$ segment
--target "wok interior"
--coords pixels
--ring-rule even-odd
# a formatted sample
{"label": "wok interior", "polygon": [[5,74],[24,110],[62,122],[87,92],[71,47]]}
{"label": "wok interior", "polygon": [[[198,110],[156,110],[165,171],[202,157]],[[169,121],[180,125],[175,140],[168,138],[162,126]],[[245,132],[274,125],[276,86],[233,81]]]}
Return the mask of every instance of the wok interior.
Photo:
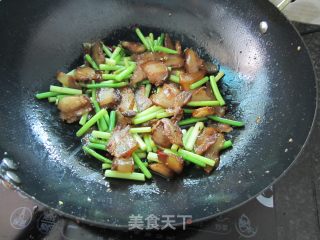
{"label": "wok interior", "polygon": [[[265,188],[291,164],[307,137],[314,116],[315,100],[315,83],[311,64],[305,49],[298,52],[295,47],[304,45],[289,24],[273,9],[266,3],[259,1],[253,4],[224,1],[173,1],[163,3],[159,1],[138,2],[114,1],[66,1],[54,5],[48,1],[45,10],[38,9],[26,10],[25,15],[35,16],[24,24],[15,26],[17,32],[6,36],[14,41],[4,51],[20,53],[13,57],[6,71],[1,70],[5,92],[0,98],[6,105],[1,107],[3,129],[0,137],[1,149],[8,152],[10,157],[20,164],[18,174],[22,181],[21,189],[45,204],[87,221],[106,226],[122,227],[128,224],[128,215],[138,215],[191,214],[194,220],[217,214],[246,200]],[[235,131],[232,136],[234,148],[222,154],[220,167],[210,175],[194,167],[184,172],[182,176],[169,182],[159,177],[145,183],[102,179],[99,162],[82,154],[80,140],[75,137],[77,124],[69,125],[60,121],[57,110],[48,103],[35,100],[33,96],[36,91],[45,91],[50,84],[56,84],[55,74],[58,70],[67,71],[79,65],[82,42],[104,39],[107,44],[115,44],[120,40],[137,40],[133,30],[134,26],[140,26],[143,32],[152,33],[168,32],[174,40],[180,40],[184,47],[193,47],[205,60],[218,61],[226,75],[221,84],[230,114],[234,119],[242,119],[246,124],[244,129]],[[263,36],[259,31],[258,25],[261,20],[268,20],[269,32]]]}

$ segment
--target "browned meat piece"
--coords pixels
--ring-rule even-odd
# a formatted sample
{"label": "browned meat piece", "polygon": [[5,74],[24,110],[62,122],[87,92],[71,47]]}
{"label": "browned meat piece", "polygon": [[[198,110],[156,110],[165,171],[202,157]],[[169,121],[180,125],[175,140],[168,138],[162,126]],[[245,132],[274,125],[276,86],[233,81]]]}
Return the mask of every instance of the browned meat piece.
{"label": "browned meat piece", "polygon": [[218,117],[223,117],[224,116],[226,111],[226,107],[217,106],[213,108],[215,109],[215,115],[220,116]]}
{"label": "browned meat piece", "polygon": [[127,158],[131,156],[134,151],[138,149],[138,144],[129,132],[130,128],[129,126],[125,127],[126,128],[121,129],[118,127],[114,130],[107,146],[107,151],[108,149],[109,153],[118,158],[122,157]]}
{"label": "browned meat piece", "polygon": [[185,105],[191,100],[192,94],[191,92],[185,91],[180,91],[177,85],[173,83],[168,83],[170,84],[164,84],[162,88],[160,88],[159,92],[154,94],[150,97],[151,101],[156,105],[166,108],[174,108],[181,107]]}
{"label": "browned meat piece", "polygon": [[208,150],[216,141],[219,133],[217,132],[215,128],[211,127],[205,127],[202,132],[198,137],[195,144],[195,151],[197,154],[201,154]]}
{"label": "browned meat piece", "polygon": [[202,79],[205,75],[205,71],[201,70],[200,71],[192,73],[183,73],[185,72],[180,73],[180,83],[182,87],[184,90],[188,90],[190,89],[190,85],[195,82]]}
{"label": "browned meat piece", "polygon": [[152,170],[157,173],[158,173],[163,176],[167,178],[172,178],[174,176],[174,172],[166,166],[164,164],[160,163],[153,163],[155,164],[151,164],[150,163],[149,168]]}
{"label": "browned meat piece", "polygon": [[90,112],[92,109],[91,104],[89,98],[83,95],[79,95],[75,96],[66,96],[60,99],[57,106],[60,111],[60,118],[65,121],[69,123],[75,122],[75,121],[79,120],[81,116],[85,113]]}
{"label": "browned meat piece", "polygon": [[114,158],[112,164],[112,170],[116,170],[117,171],[126,173],[130,173],[134,171],[134,162],[132,158],[133,157],[128,157],[130,158]]}
{"label": "browned meat piece", "polygon": [[232,131],[233,129],[230,125],[221,123],[216,123],[218,124],[212,124],[212,127],[216,128],[217,131],[221,133],[228,133]]}
{"label": "browned meat piece", "polygon": [[168,54],[160,52],[144,52],[146,53],[139,54],[135,54],[131,56],[133,60],[137,62],[138,64],[142,64],[149,61],[160,61],[164,59]]}
{"label": "browned meat piece", "polygon": [[185,60],[186,58],[185,64],[186,72],[192,74],[190,73],[195,73],[199,72],[200,69],[203,65],[203,60],[199,58],[196,52],[191,49],[186,49],[185,52]]}
{"label": "browned meat piece", "polygon": [[170,83],[168,84],[164,84],[162,88],[160,89],[158,93],[153,94],[150,98],[153,103],[159,106],[166,108],[170,108],[174,107],[175,98],[177,97],[180,92],[176,84]]}
{"label": "browned meat piece", "polygon": [[174,46],[172,41],[169,35],[169,34],[166,33],[164,39],[164,46],[166,47],[174,50]]}
{"label": "browned meat piece", "polygon": [[218,132],[216,142],[206,151],[204,156],[208,158],[212,159],[216,161],[215,167],[207,166],[204,168],[205,172],[210,173],[213,169],[217,167],[219,163],[219,153],[223,147],[224,141],[225,141],[224,136],[223,134],[219,133]]}
{"label": "browned meat piece", "polygon": [[138,110],[141,111],[142,111],[148,108],[153,104],[151,100],[147,97],[145,95],[145,87],[146,86],[142,85],[136,90],[135,95],[135,99],[137,106]]}
{"label": "browned meat piece", "polygon": [[159,61],[163,62],[166,66],[169,66],[175,68],[179,68],[184,67],[184,59],[182,56],[175,54],[169,54],[161,52],[145,52],[145,53],[134,55],[132,56],[133,60],[137,62],[139,64],[137,65],[142,64],[151,61]]}
{"label": "browned meat piece", "polygon": [[169,168],[175,172],[175,173],[180,174],[182,172],[184,164],[184,161],[178,156],[172,154],[168,154],[168,158],[166,160],[164,164]]}
{"label": "browned meat piece", "polygon": [[161,120],[163,122],[164,126],[164,132],[167,136],[172,144],[176,144],[177,145],[182,146],[182,132],[180,128],[177,124],[175,124],[169,119],[165,118]]}
{"label": "browned meat piece", "polygon": [[208,62],[205,62],[203,68],[208,74],[216,74],[219,70],[219,69],[218,65]]}
{"label": "browned meat piece", "polygon": [[156,122],[152,127],[152,138],[153,140],[156,144],[161,146],[165,148],[169,148],[171,145],[171,144],[168,137],[164,133],[164,126],[162,122],[160,121]]}
{"label": "browned meat piece", "polygon": [[187,104],[190,100],[192,95],[191,92],[183,91],[179,93],[173,98],[173,96],[164,96],[166,92],[167,91],[162,91],[162,93],[160,89],[159,93],[153,95],[155,96],[151,99],[155,99],[154,103],[157,105],[165,107],[167,112],[173,114],[172,120],[174,124],[175,123],[181,120],[183,116],[183,111],[181,107]]}
{"label": "browned meat piece", "polygon": [[193,111],[192,116],[197,118],[204,117],[211,115],[213,115],[215,112],[215,108],[211,107],[200,107],[202,108],[198,108]]}
{"label": "browned meat piece", "polygon": [[172,116],[171,121],[175,124],[180,121],[183,117],[183,115],[184,113],[182,108],[180,107],[174,107],[176,108],[166,109],[167,112],[172,113],[173,113],[173,118]]}
{"label": "browned meat piece", "polygon": [[131,118],[135,116],[136,116],[137,112],[133,110],[127,110],[129,111],[122,112],[123,116]]}
{"label": "browned meat piece", "polygon": [[101,42],[95,42],[92,46],[91,51],[91,55],[93,59],[98,65],[101,64],[105,63],[105,57],[104,53],[102,49],[102,45]]}
{"label": "browned meat piece", "polygon": [[[170,66],[174,68],[179,68],[184,66],[184,60],[181,56],[163,53],[161,52],[146,52],[141,54],[137,54],[132,56],[133,60],[137,62],[137,67],[131,78],[131,85],[134,85],[139,82],[147,78],[147,74],[143,71],[142,66],[144,64],[151,61],[162,62],[167,66]],[[163,65],[161,65],[163,69],[164,72],[164,70]]]}
{"label": "browned meat piece", "polygon": [[161,53],[146,52],[141,54],[132,55],[133,60],[137,62],[137,66],[133,75],[131,78],[131,85],[134,85],[139,82],[147,78],[147,76],[145,72],[143,70],[141,66],[143,64],[149,61],[157,61],[161,60],[164,55]]}
{"label": "browned meat piece", "polygon": [[161,146],[166,148],[171,146],[171,144],[176,144],[181,146],[182,144],[182,134],[181,130],[178,125],[174,124],[171,120],[165,118],[160,120],[155,124],[153,125],[152,130],[152,138],[155,143]]}
{"label": "browned meat piece", "polygon": [[73,88],[81,89],[81,85],[80,87],[79,85],[76,81],[74,77],[66,74],[62,72],[58,72],[56,78],[57,76],[57,79],[63,86]]}
{"label": "browned meat piece", "polygon": [[142,69],[145,73],[150,82],[151,83],[157,86],[159,86],[163,84],[168,77],[169,73],[167,68],[165,64],[164,64],[160,61],[150,61],[146,62],[141,65]]}
{"label": "browned meat piece", "polygon": [[66,96],[60,99],[58,105],[58,109],[63,112],[72,112],[79,109],[84,107],[88,107],[90,104],[90,100],[84,95],[76,95],[74,96]]}
{"label": "browned meat piece", "polygon": [[125,48],[129,50],[130,52],[135,53],[141,53],[145,51],[146,50],[143,44],[135,42],[134,42],[125,41],[121,42],[121,45]]}
{"label": "browned meat piece", "polygon": [[124,114],[123,116],[121,112],[117,110],[116,113],[116,121],[117,119],[116,123],[118,127],[119,126],[121,128],[125,127],[126,126],[131,124],[132,123],[132,119],[128,117],[125,117]]}
{"label": "browned meat piece", "polygon": [[174,107],[181,107],[185,105],[190,101],[192,97],[192,93],[188,91],[183,91],[179,93],[175,98],[174,103]]}
{"label": "browned meat piece", "polygon": [[180,41],[176,41],[175,44],[175,49],[178,53],[180,56],[182,53],[182,47]]}
{"label": "browned meat piece", "polygon": [[125,115],[126,111],[127,112],[133,111],[135,103],[135,97],[133,92],[131,88],[125,87],[126,88],[121,88],[120,93],[121,97],[121,101],[119,105],[118,104],[118,109],[121,113]]}
{"label": "browned meat piece", "polygon": [[161,162],[167,167],[172,170],[176,173],[179,174],[182,172],[184,164],[184,161],[180,157],[173,154],[167,154],[162,152],[158,152],[158,157]]}
{"label": "browned meat piece", "polygon": [[75,71],[74,77],[77,81],[84,82],[90,81],[93,80],[101,81],[102,77],[101,75],[96,73],[95,70],[89,67],[85,66],[81,67],[78,67]]}
{"label": "browned meat piece", "polygon": [[176,68],[180,68],[184,66],[184,58],[179,55],[173,54],[169,54],[163,58],[163,60],[164,64],[168,67]]}
{"label": "browned meat piece", "polygon": [[140,65],[141,64],[138,64],[132,76],[131,75],[130,84],[133,85],[134,85],[139,82],[142,81],[147,78],[147,76],[143,70],[142,69]]}
{"label": "browned meat piece", "polygon": [[208,101],[215,100],[215,99],[212,94],[209,93],[209,91],[207,91],[207,87],[203,86],[204,87],[201,87],[197,89],[192,91],[192,96],[191,101]]}
{"label": "browned meat piece", "polygon": [[97,100],[99,103],[101,107],[114,108],[116,107],[121,100],[121,95],[119,89],[109,88],[102,88],[97,91]]}

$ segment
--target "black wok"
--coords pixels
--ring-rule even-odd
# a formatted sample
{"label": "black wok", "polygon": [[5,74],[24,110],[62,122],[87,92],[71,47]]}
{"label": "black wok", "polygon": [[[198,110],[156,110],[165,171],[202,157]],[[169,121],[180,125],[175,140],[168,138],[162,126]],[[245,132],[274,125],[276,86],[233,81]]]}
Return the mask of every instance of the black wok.
{"label": "black wok", "polygon": [[[19,189],[61,214],[88,223],[106,227],[126,228],[130,214],[146,216],[153,214],[159,217],[166,214],[179,215],[191,215],[194,221],[206,219],[231,209],[255,196],[283,174],[298,156],[305,143],[311,129],[316,109],[316,87],[313,69],[305,46],[297,32],[281,13],[267,1],[196,0],[180,1],[162,1],[158,0],[140,1],[112,1],[90,0],[54,1],[42,0],[26,1],[2,0],[0,4],[0,68],[1,84],[0,105],[1,117],[0,150],[20,166],[16,172],[21,181]],[[56,70],[66,71],[81,63],[81,43],[102,38],[114,44],[120,39],[137,40],[132,28],[139,25],[143,31],[168,32],[175,39],[180,39],[185,47],[192,46],[205,59],[219,61],[226,74],[221,86],[231,108],[230,113],[234,118],[245,120],[245,129],[235,131],[230,137],[234,142],[234,147],[223,154],[219,168],[209,176],[199,169],[191,168],[180,177],[169,182],[159,177],[142,184],[116,180],[103,180],[100,171],[100,163],[82,154],[80,140],[75,137],[76,125],[69,125],[60,121],[57,110],[46,102],[34,99],[35,92],[47,90],[49,85],[55,82]],[[265,34],[260,33],[259,26],[260,21],[266,21],[269,27]],[[2,169],[1,174],[3,178],[8,178],[7,172]],[[181,224],[182,218],[178,218],[176,223]]]}

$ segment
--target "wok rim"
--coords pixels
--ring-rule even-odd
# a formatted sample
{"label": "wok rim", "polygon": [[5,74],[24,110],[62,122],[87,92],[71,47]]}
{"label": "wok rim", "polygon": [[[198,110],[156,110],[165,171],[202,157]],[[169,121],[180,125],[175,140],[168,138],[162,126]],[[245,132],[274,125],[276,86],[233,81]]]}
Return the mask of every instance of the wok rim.
{"label": "wok rim", "polygon": [[[311,58],[310,52],[305,42],[297,29],[290,20],[285,17],[281,11],[277,10],[279,14],[280,14],[284,17],[286,22],[291,26],[296,33],[298,38],[302,43],[306,51],[306,53],[311,65],[313,73],[313,77],[315,84],[315,95],[314,102],[315,100],[315,105],[312,122],[305,140],[298,153],[293,160],[285,170],[276,178],[269,184],[260,191],[258,193],[254,194],[245,200],[233,206],[221,211],[211,215],[204,217],[200,218],[192,219],[192,224],[194,224],[210,220],[216,217],[227,213],[246,204],[247,203],[258,196],[277,182],[282,179],[297,161],[301,156],[303,152],[309,141],[315,126],[317,115],[317,111],[319,107],[318,100],[319,93],[317,77],[315,70],[314,65]],[[18,192],[29,198],[32,201],[48,210],[52,211],[58,215],[58,216],[63,217],[76,222],[78,224],[86,224],[86,225],[105,229],[127,231],[132,231],[128,229],[129,225],[122,225],[106,223],[85,219],[72,214],[66,213],[56,208],[50,206],[38,200],[33,196],[23,191],[20,187],[13,184],[10,182],[10,189]],[[183,226],[183,223],[171,223],[175,228],[179,228]],[[0,179],[6,182],[8,182],[1,174]],[[276,8],[272,3],[268,2],[271,8]],[[145,229],[141,231],[149,231]],[[187,226],[191,224],[186,224]]]}

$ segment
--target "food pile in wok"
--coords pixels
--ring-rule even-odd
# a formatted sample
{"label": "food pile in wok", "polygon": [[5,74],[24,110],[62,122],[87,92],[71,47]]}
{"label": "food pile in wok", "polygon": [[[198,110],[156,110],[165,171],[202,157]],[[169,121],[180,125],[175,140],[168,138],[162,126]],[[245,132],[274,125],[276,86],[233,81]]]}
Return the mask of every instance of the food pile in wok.
{"label": "food pile in wok", "polygon": [[118,46],[108,46],[100,41],[83,44],[84,60],[82,65],[68,73],[58,72],[57,79],[63,86],[50,85],[50,91],[36,94],[37,99],[46,99],[55,104],[60,111],[60,118],[67,123],[78,122],[81,127],[75,134],[82,139],[84,152],[102,162],[102,168],[106,177],[144,181],[152,178],[152,172],[167,178],[171,178],[182,173],[183,169],[194,165],[208,173],[212,172],[219,164],[219,155],[221,151],[232,146],[232,140],[225,140],[225,133],[231,132],[234,127],[242,127],[245,123],[225,118],[227,108],[218,86],[224,75],[217,65],[205,61],[199,57],[196,51],[190,48],[183,49],[179,41],[173,41],[168,34],[162,34],[157,37],[151,33],[146,37],[137,27],[136,32],[140,42],[121,41]]}

